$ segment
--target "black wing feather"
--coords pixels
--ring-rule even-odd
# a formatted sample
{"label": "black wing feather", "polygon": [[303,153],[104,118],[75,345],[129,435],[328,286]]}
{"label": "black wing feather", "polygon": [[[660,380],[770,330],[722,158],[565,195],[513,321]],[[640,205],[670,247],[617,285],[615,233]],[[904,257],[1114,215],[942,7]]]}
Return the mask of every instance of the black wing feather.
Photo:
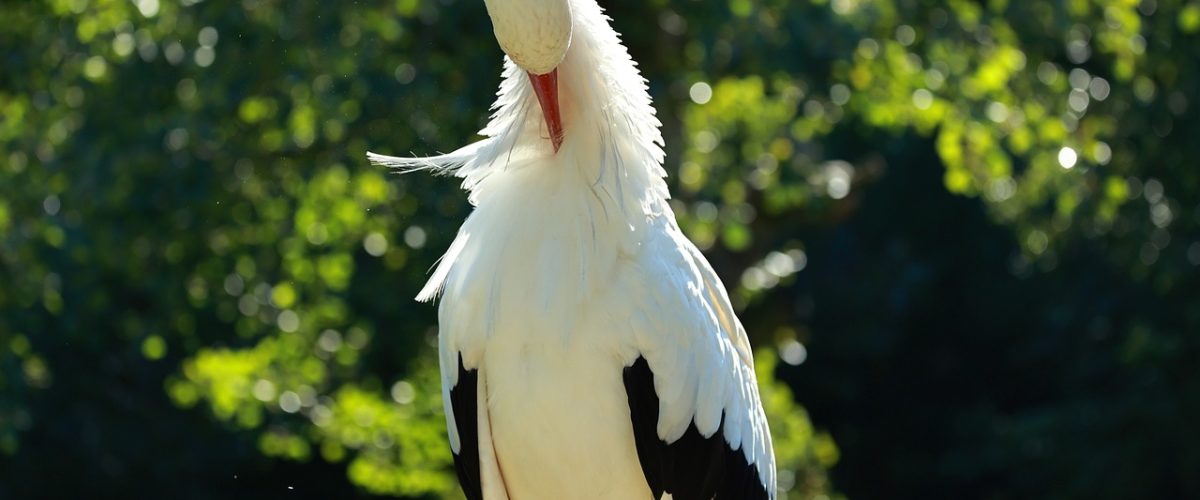
{"label": "black wing feather", "polygon": [[451,406],[455,419],[457,433],[460,441],[460,450],[454,454],[455,468],[463,491],[468,500],[483,500],[481,481],[480,477],[479,438],[477,420],[477,394],[478,374],[477,370],[467,370],[459,357],[458,364],[458,383],[450,389]]}
{"label": "black wing feather", "polygon": [[766,500],[770,497],[759,477],[757,466],[749,463],[741,450],[732,450],[723,436],[724,416],[717,431],[708,438],[703,437],[693,423],[679,439],[669,444],[658,438],[659,399],[654,388],[654,376],[646,360],[640,356],[632,365],[624,369],[623,378],[629,404],[636,447],[643,472],[656,500],[665,492],[670,493],[675,500]]}

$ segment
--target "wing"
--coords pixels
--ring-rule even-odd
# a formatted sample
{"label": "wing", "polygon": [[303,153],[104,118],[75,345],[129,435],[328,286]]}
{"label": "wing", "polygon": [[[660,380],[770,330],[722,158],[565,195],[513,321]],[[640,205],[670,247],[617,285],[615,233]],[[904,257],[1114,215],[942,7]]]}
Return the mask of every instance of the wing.
{"label": "wing", "polygon": [[482,368],[468,369],[458,355],[456,364],[447,365],[443,358],[442,373],[443,399],[450,443],[460,484],[468,500],[482,500],[486,497],[490,500],[508,500],[507,494],[499,470],[492,444],[490,425],[485,403],[486,383],[484,378],[479,376]]}
{"label": "wing", "polygon": [[622,293],[636,306],[632,316],[633,342],[639,354],[623,371],[638,455],[645,475],[657,499],[667,492],[676,500],[742,499],[775,499],[775,468],[770,434],[759,398],[749,343],[721,283],[706,260],[667,216],[649,228],[642,250],[622,279]]}
{"label": "wing", "polygon": [[480,473],[478,421],[477,410],[478,370],[466,370],[460,358],[457,368],[457,380],[453,382],[443,379],[443,386],[448,389],[448,396],[444,400],[451,447],[460,484],[468,500],[483,500]]}

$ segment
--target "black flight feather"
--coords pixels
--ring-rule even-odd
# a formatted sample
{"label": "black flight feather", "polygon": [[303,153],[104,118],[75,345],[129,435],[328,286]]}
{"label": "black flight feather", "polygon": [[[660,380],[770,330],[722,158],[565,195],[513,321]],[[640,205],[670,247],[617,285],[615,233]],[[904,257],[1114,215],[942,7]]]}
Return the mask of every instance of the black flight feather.
{"label": "black flight feather", "polygon": [[749,463],[741,450],[733,450],[723,436],[724,416],[716,432],[708,438],[703,437],[693,423],[679,439],[669,444],[658,438],[659,399],[654,388],[654,377],[645,358],[639,357],[632,366],[624,368],[623,378],[629,404],[636,448],[643,472],[656,500],[665,492],[672,494],[673,500],[766,500],[770,497],[759,477],[757,466]]}
{"label": "black flight feather", "polygon": [[460,483],[467,500],[483,500],[480,472],[479,439],[477,420],[477,395],[478,371],[465,369],[460,356],[458,362],[458,383],[450,389],[451,408],[454,416],[461,449],[454,456],[455,466]]}

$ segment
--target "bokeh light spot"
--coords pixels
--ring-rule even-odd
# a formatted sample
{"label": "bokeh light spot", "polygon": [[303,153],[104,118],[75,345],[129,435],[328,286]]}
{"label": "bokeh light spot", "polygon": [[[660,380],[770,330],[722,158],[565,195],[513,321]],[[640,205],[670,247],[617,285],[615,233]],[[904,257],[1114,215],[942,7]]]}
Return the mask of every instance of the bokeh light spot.
{"label": "bokeh light spot", "polygon": [[1062,147],[1059,151],[1057,157],[1059,165],[1065,169],[1071,169],[1076,165],[1078,157],[1076,151],[1069,147]]}
{"label": "bokeh light spot", "polygon": [[386,237],[382,234],[377,232],[371,232],[364,238],[363,243],[364,248],[368,254],[377,257],[381,256],[387,252],[388,244]]}
{"label": "bokeh light spot", "polygon": [[689,97],[694,103],[702,105],[707,103],[711,100],[713,92],[712,88],[707,82],[695,82],[689,89]]}

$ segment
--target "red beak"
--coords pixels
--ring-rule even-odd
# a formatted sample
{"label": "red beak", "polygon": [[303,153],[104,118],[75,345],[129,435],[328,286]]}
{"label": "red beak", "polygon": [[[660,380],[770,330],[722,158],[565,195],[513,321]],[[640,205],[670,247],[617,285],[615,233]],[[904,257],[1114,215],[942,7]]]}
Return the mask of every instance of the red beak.
{"label": "red beak", "polygon": [[555,153],[559,150],[563,140],[563,131],[559,106],[557,82],[557,68],[549,73],[542,75],[528,74],[538,99],[547,125],[550,133],[550,137]]}

